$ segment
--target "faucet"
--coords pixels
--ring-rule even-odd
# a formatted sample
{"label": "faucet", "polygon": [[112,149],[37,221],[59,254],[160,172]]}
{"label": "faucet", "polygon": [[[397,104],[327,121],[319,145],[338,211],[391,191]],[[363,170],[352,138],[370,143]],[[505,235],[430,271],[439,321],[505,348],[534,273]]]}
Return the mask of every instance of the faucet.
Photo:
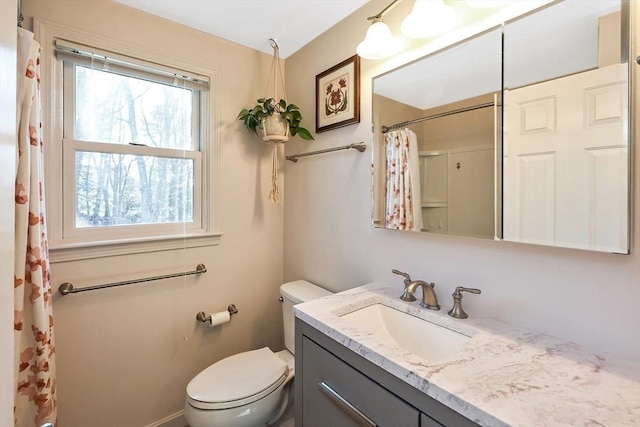
{"label": "faucet", "polygon": [[428,283],[422,280],[412,280],[408,274],[394,269],[392,273],[405,277],[404,282],[405,287],[404,292],[400,298],[402,301],[415,301],[416,299],[414,295],[415,291],[418,287],[422,287],[422,301],[420,304],[421,307],[433,310],[439,310],[440,308],[434,288],[436,284],[432,283]]}
{"label": "faucet", "polygon": [[406,293],[413,294],[418,286],[422,287],[422,294],[423,298],[420,304],[421,307],[433,310],[439,310],[440,306],[438,303],[434,288],[435,284],[426,282],[421,280],[417,280],[411,282],[405,289]]}

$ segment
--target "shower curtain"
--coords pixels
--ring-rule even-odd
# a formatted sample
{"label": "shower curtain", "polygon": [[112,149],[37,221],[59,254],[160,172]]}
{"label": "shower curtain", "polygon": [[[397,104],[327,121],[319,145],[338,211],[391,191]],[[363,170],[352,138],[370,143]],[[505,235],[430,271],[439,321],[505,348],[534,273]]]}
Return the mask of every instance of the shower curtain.
{"label": "shower curtain", "polygon": [[387,132],[385,137],[387,173],[386,198],[386,228],[419,231],[423,228],[422,218],[421,195],[418,151],[416,134],[408,129]]}
{"label": "shower curtain", "polygon": [[18,135],[16,159],[17,165],[15,188],[15,237],[16,245],[14,271],[14,360],[16,364],[14,376],[15,394],[15,427],[39,427],[47,422],[56,423],[56,388],[52,302],[45,217],[43,173],[40,85],[40,47],[29,31],[18,27],[18,76],[17,117]]}

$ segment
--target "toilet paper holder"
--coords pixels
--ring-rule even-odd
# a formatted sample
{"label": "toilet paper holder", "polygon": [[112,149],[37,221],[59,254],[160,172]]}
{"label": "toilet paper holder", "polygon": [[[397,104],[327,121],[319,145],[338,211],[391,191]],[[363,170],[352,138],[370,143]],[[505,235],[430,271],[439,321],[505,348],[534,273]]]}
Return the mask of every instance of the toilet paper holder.
{"label": "toilet paper holder", "polygon": [[[205,322],[211,322],[211,314],[207,315],[206,313],[201,311],[197,313],[196,318],[199,321],[204,323]],[[238,310],[234,304],[230,304],[227,308],[227,310],[231,316],[238,313]]]}

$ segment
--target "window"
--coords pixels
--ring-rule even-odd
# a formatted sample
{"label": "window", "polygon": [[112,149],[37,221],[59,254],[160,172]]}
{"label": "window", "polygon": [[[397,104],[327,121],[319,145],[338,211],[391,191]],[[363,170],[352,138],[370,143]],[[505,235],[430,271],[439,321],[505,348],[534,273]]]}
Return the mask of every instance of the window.
{"label": "window", "polygon": [[62,130],[60,191],[63,205],[55,211],[61,214],[60,230],[52,246],[86,246],[128,242],[154,241],[210,234],[210,213],[212,200],[207,183],[212,162],[207,161],[209,120],[207,116],[209,96],[207,77],[170,68],[60,40],[55,40],[56,58],[62,64]]}

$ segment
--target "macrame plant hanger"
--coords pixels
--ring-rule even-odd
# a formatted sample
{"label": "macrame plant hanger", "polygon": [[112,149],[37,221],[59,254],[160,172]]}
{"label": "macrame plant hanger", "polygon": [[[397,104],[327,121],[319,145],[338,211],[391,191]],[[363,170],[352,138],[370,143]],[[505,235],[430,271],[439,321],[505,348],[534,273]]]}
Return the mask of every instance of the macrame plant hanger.
{"label": "macrame plant hanger", "polygon": [[[289,125],[277,112],[271,116],[265,118],[263,122],[264,141],[273,143],[272,164],[272,180],[269,198],[273,203],[280,203],[280,198],[278,180],[278,143],[284,143],[288,141],[289,137]],[[279,47],[275,39],[269,39],[274,52],[269,76],[267,81],[265,99],[269,98],[268,95],[271,81],[273,81],[273,100],[277,105],[279,101],[278,94],[278,84],[280,84],[282,91],[282,99],[286,99],[286,94],[283,75],[280,64],[279,53]],[[272,130],[276,130],[276,136],[269,135]]]}

